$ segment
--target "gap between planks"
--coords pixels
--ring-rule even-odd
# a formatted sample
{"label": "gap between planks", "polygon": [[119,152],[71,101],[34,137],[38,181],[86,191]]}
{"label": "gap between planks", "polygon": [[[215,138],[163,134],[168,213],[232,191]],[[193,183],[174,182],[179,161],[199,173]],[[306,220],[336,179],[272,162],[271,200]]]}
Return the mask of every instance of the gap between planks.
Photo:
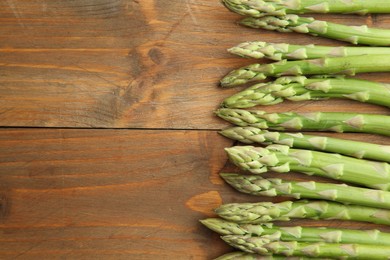
{"label": "gap between planks", "polygon": [[0,129],[50,129],[57,130],[55,129],[74,130],[129,130],[136,131],[140,130],[149,131],[212,131],[216,132],[221,131],[221,129],[213,128],[204,128],[200,129],[190,128],[137,128],[115,127],[53,127],[31,126],[0,126]]}

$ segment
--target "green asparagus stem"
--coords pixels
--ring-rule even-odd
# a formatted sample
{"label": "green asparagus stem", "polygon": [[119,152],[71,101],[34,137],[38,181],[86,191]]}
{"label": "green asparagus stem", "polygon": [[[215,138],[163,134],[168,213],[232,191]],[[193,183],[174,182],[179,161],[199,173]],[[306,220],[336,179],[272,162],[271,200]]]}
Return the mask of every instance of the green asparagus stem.
{"label": "green asparagus stem", "polygon": [[362,158],[380,161],[389,162],[390,164],[390,146],[342,139],[322,136],[318,136],[299,133],[271,132],[254,127],[233,127],[220,131],[220,134],[231,139],[239,141],[246,144],[252,144],[256,143],[263,144],[280,144],[295,148],[299,148],[311,150],[315,150],[341,154],[362,159]]}
{"label": "green asparagus stem", "polygon": [[317,100],[335,98],[351,99],[357,101],[390,107],[390,84],[380,83],[364,80],[345,78],[308,78],[304,76],[297,76],[295,77],[281,77],[274,81],[267,84],[257,84],[246,89],[224,100],[220,107],[233,108],[247,108],[259,105],[273,105],[282,102],[286,99],[292,101],[298,101]]}
{"label": "green asparagus stem", "polygon": [[227,121],[239,126],[251,126],[263,129],[282,131],[316,131],[347,132],[379,134],[381,135],[390,136],[390,116],[375,114],[347,113],[341,112],[320,112],[298,113],[291,112],[283,113],[265,113],[267,112],[257,110],[251,111],[240,109],[234,109],[222,108],[215,111],[216,115]]}
{"label": "green asparagus stem", "polygon": [[[216,260],[305,260],[316,259],[318,258],[314,258],[310,257],[311,258],[303,257],[290,257],[273,255],[265,256],[257,254],[249,253],[241,251],[236,251],[238,252],[234,252],[223,255],[215,259]],[[321,260],[326,260],[325,258],[321,258]]]}
{"label": "green asparagus stem", "polygon": [[[315,175],[343,181],[382,190],[390,190],[390,167],[389,163],[369,161],[335,154],[299,149],[295,149],[282,145],[270,145],[265,148],[261,147],[247,146],[236,146],[225,149],[231,162],[241,168],[254,174],[259,174],[270,171],[281,172],[283,173],[292,171],[301,172],[310,175]],[[336,199],[337,194],[332,193]],[[333,195],[328,194],[330,198]]]}
{"label": "green asparagus stem", "polygon": [[343,220],[358,221],[386,225],[390,225],[390,210],[369,207],[357,205],[345,205],[340,203],[325,201],[307,201],[301,200],[296,202],[288,201],[277,203],[266,202],[252,203],[234,203],[221,205],[220,207],[215,210],[218,215],[223,218],[230,221],[239,223],[258,224],[276,221],[289,221],[292,219],[337,220]]}
{"label": "green asparagus stem", "polygon": [[311,17],[302,17],[292,14],[284,16],[268,16],[260,18],[247,17],[241,20],[240,24],[253,28],[258,28],[283,32],[292,32],[308,34],[315,36],[319,36],[351,43],[354,44],[361,44],[375,46],[390,46],[390,29],[370,28],[365,25],[359,26],[351,26],[333,23],[325,21],[317,20]]}
{"label": "green asparagus stem", "polygon": [[228,183],[237,190],[244,193],[259,196],[263,196],[274,197],[279,195],[282,196],[287,196],[299,199],[318,199],[334,201],[349,204],[362,205],[372,207],[390,209],[390,192],[350,186],[343,184],[323,183],[311,181],[300,182],[290,181],[286,181],[276,178],[265,179],[260,176],[235,174],[233,173],[221,173],[221,177]]}
{"label": "green asparagus stem", "polygon": [[222,78],[220,83],[222,87],[233,87],[238,85],[256,81],[264,80],[268,77],[295,76],[306,75],[354,75],[358,73],[379,72],[390,72],[390,55],[361,55],[359,56],[335,57],[329,57],[317,59],[290,61],[284,60],[268,64],[252,64],[232,71]]}
{"label": "green asparagus stem", "polygon": [[257,260],[263,257],[257,254],[253,254],[240,251],[236,251],[238,252],[234,252],[223,255],[213,260]]}
{"label": "green asparagus stem", "polygon": [[341,46],[335,47],[311,45],[295,45],[284,43],[270,43],[259,41],[252,41],[250,42],[245,42],[233,47],[228,50],[231,53],[242,57],[259,59],[264,58],[279,61],[284,59],[291,60],[316,59],[326,57],[340,57],[364,55],[390,55],[390,48],[384,47],[353,47]]}
{"label": "green asparagus stem", "polygon": [[265,255],[276,254],[280,254],[288,256],[328,257],[337,258],[344,258],[361,259],[365,260],[370,259],[389,259],[390,251],[390,246],[355,244],[349,244],[327,243],[322,242],[318,243],[299,242],[293,241],[288,242],[280,241],[274,241],[271,239],[259,237],[253,237],[249,235],[228,235],[221,238],[232,246],[244,251],[251,253],[256,253]]}
{"label": "green asparagus stem", "polygon": [[300,227],[301,226],[289,227],[280,227],[270,223],[264,224],[242,224],[228,221],[216,218],[208,218],[200,222],[210,229],[222,235],[249,235],[255,237],[261,237],[276,240],[286,241],[309,242],[343,243],[344,244],[360,244],[381,245],[390,246],[390,233],[385,233],[378,230],[360,230],[346,229],[324,228]]}
{"label": "green asparagus stem", "polygon": [[369,13],[390,13],[390,6],[388,1],[384,0],[353,0],[355,1],[337,0],[330,1],[322,0],[302,0],[298,1],[280,0],[222,0],[222,1],[226,7],[235,12],[246,16],[261,17],[269,15],[275,15],[277,16],[289,14],[323,13],[338,13],[351,14],[353,13],[362,15]]}

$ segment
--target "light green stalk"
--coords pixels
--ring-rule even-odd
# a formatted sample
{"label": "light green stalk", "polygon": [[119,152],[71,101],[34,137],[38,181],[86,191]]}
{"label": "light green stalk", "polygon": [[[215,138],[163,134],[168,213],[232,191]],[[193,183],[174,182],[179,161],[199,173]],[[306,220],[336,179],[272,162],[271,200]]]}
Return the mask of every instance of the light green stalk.
{"label": "light green stalk", "polygon": [[232,71],[222,78],[220,83],[222,87],[232,87],[251,82],[264,80],[269,77],[294,76],[307,75],[350,75],[352,76],[358,73],[379,72],[390,72],[390,55],[361,55],[359,56],[335,57],[329,57],[317,59],[290,61],[284,60],[268,64],[262,64],[256,63]]}
{"label": "light green stalk", "polygon": [[367,25],[357,26],[351,26],[324,21],[315,19],[311,17],[301,17],[294,14],[283,16],[267,16],[260,18],[247,17],[241,20],[240,24],[253,28],[257,28],[282,32],[292,32],[308,34],[342,41],[354,44],[361,44],[375,46],[390,46],[390,29],[372,28],[365,26]]}
{"label": "light green stalk", "polygon": [[359,14],[361,15],[369,13],[390,13],[390,6],[388,1],[384,0],[348,0],[334,0],[330,1],[322,0],[222,0],[222,1],[226,7],[235,12],[246,16],[261,17],[269,15],[277,15],[277,16],[289,14],[323,13],[330,13]]}
{"label": "light green stalk", "polygon": [[221,238],[230,245],[241,250],[251,253],[255,253],[267,255],[272,254],[280,254],[288,256],[328,257],[335,258],[361,259],[365,260],[370,259],[389,259],[390,251],[390,246],[358,244],[349,244],[327,243],[322,242],[316,243],[300,242],[292,241],[288,242],[280,241],[274,241],[271,239],[259,237],[255,237],[248,235],[228,235]]}
{"label": "light green stalk", "polygon": [[388,163],[371,161],[344,156],[337,154],[328,153],[299,149],[295,149],[282,145],[270,145],[264,148],[263,147],[245,146],[236,146],[225,149],[231,162],[241,168],[254,174],[260,174],[265,172],[272,171],[284,173],[292,171],[304,173],[308,175],[315,175],[343,181],[381,190],[390,190],[390,166]]}
{"label": "light green stalk", "polygon": [[228,50],[231,53],[242,57],[259,59],[264,58],[279,61],[284,59],[291,60],[316,59],[326,57],[340,57],[364,55],[390,55],[390,48],[384,47],[358,47],[340,46],[336,47],[312,45],[295,45],[284,43],[270,43],[259,41],[252,41],[250,42],[245,42],[233,47]]}
{"label": "light green stalk", "polygon": [[286,241],[309,242],[343,243],[344,244],[359,244],[382,245],[390,246],[390,233],[385,233],[378,230],[360,230],[346,229],[301,227],[300,226],[286,227],[277,226],[270,223],[264,224],[241,224],[217,218],[208,218],[200,222],[210,229],[222,235],[249,235],[255,237],[261,237],[276,240]]}
{"label": "light green stalk", "polygon": [[382,135],[390,136],[390,116],[375,114],[352,113],[338,112],[319,112],[297,113],[292,112],[280,113],[267,113],[263,111],[255,110],[251,111],[242,109],[236,109],[222,108],[215,111],[216,115],[227,121],[239,126],[250,126],[262,129],[281,131],[316,131],[347,132],[379,134]]}
{"label": "light green stalk", "polygon": [[[311,258],[303,257],[289,257],[277,255],[271,255],[267,256],[251,253],[249,253],[241,251],[237,251],[237,252],[228,253],[219,257],[213,260],[305,260],[316,259],[318,258],[314,258],[310,257]],[[326,260],[325,258],[321,258],[321,260]]]}
{"label": "light green stalk", "polygon": [[298,201],[287,201],[279,203],[264,202],[254,203],[238,203],[224,204],[215,210],[218,215],[223,218],[230,221],[239,223],[258,224],[276,221],[289,221],[292,219],[337,220],[341,220],[358,221],[386,225],[390,225],[390,210],[369,207],[357,205],[347,205],[339,203],[326,201],[307,201],[302,200]]}
{"label": "light green stalk", "polygon": [[221,173],[221,177],[228,183],[237,190],[244,193],[259,196],[266,196],[270,197],[285,196],[301,199],[317,199],[334,201],[349,204],[362,205],[372,207],[390,209],[390,192],[386,191],[355,187],[342,184],[325,183],[310,181],[303,181],[299,182],[293,181],[286,181],[276,178],[265,179],[260,176],[235,174],[233,173]]}
{"label": "light green stalk", "polygon": [[220,107],[233,108],[249,108],[258,105],[272,105],[280,103],[285,100],[296,101],[319,100],[334,98],[350,99],[356,101],[390,107],[390,85],[371,81],[340,77],[338,78],[308,78],[304,76],[297,76],[295,77],[281,77],[272,82],[265,84],[260,83],[250,87],[225,99],[222,103]]}
{"label": "light green stalk", "polygon": [[257,254],[253,254],[240,251],[236,251],[238,252],[233,252],[225,254],[213,260],[259,260],[263,257]]}
{"label": "light green stalk", "polygon": [[280,144],[295,148],[299,148],[311,150],[315,150],[341,154],[362,159],[362,158],[380,161],[390,162],[390,146],[349,140],[322,136],[318,136],[299,133],[271,132],[254,127],[233,127],[220,131],[220,134],[228,138],[239,141],[246,144],[252,144],[256,143],[269,145],[270,144]]}

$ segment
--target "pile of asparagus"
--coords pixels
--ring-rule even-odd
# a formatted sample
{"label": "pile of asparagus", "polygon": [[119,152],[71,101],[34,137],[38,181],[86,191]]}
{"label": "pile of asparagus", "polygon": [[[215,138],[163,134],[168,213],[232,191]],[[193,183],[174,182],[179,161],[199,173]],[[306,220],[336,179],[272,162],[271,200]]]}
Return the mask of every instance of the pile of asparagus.
{"label": "pile of asparagus", "polygon": [[[255,84],[223,101],[215,115],[237,126],[224,129],[220,133],[224,136],[247,145],[225,148],[230,161],[247,173],[220,173],[221,177],[237,191],[251,195],[273,197],[278,196],[291,197],[289,201],[274,203],[269,202],[224,204],[215,210],[219,217],[201,220],[204,225],[221,235],[223,240],[239,251],[220,256],[218,260],[239,259],[285,259],[289,257],[299,257],[291,259],[310,259],[314,258],[329,259],[390,259],[390,234],[375,230],[361,230],[291,226],[277,226],[272,221],[288,221],[292,219],[351,220],[386,225],[390,225],[390,146],[303,133],[305,131],[322,131],[364,133],[390,136],[390,115],[335,112],[287,113],[269,113],[259,110],[245,110],[252,107],[278,104],[285,100],[294,101],[318,100],[340,98],[390,107],[390,85],[347,77],[366,72],[390,72],[390,34],[390,30],[360,26],[349,26],[298,16],[309,13],[338,13],[345,14],[390,13],[390,2],[382,0],[331,0],[222,0],[223,4],[232,11],[247,16],[239,23],[246,26],[282,32],[305,33],[367,46],[350,47],[306,46],[255,41],[242,43],[228,50],[232,54],[255,59],[267,58],[276,61],[268,64],[254,64],[231,71],[221,81],[221,87],[232,87],[253,82]],[[275,177],[267,178],[260,174],[267,172],[269,176],[273,173],[286,173],[295,172],[328,178],[339,182],[293,181],[289,178],[283,179]],[[270,82],[258,82],[270,77],[277,78]]]}

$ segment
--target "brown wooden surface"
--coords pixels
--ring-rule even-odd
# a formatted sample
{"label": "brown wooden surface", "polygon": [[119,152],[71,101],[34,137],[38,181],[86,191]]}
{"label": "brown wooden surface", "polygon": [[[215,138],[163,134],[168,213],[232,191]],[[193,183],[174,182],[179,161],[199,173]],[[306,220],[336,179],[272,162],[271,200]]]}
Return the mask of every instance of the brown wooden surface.
{"label": "brown wooden surface", "polygon": [[[184,0],[173,0],[168,2],[147,0],[139,1],[84,0],[72,1],[46,0],[9,0],[0,2],[0,105],[0,125],[15,126],[97,127],[208,129],[222,127],[222,123],[213,116],[212,112],[223,98],[228,96],[236,90],[222,90],[217,87],[218,80],[229,71],[250,61],[233,57],[224,50],[244,40],[260,39],[265,41],[302,43],[341,44],[334,41],[296,34],[283,34],[240,27],[236,23],[240,16],[229,12],[218,1]],[[325,18],[332,20],[355,25],[363,23],[390,28],[390,16],[361,17],[333,15]],[[310,109],[335,110],[355,110],[360,106],[336,101],[337,106],[329,106],[323,103],[310,104]],[[284,104],[268,110],[303,109],[301,104]],[[389,81],[388,77],[381,74],[380,80]],[[370,107],[370,111],[378,110]]]}
{"label": "brown wooden surface", "polygon": [[[224,164],[223,147],[231,144],[213,132],[201,131],[156,131],[84,130],[9,129],[0,131],[0,170],[1,174],[0,191],[0,259],[32,258],[51,259],[63,257],[69,259],[105,259],[110,256],[114,259],[209,259],[218,255],[224,246],[214,236],[199,224],[198,220],[212,214],[212,209],[220,204],[222,200],[232,196],[222,184],[215,174]],[[212,247],[206,246],[213,243]]]}
{"label": "brown wooden surface", "polygon": [[[226,186],[218,177],[219,170],[237,170],[227,162],[223,147],[231,146],[233,142],[219,136],[216,130],[229,125],[214,116],[213,111],[223,99],[240,89],[220,89],[217,85],[220,78],[230,70],[255,61],[234,57],[225,50],[241,41],[254,40],[308,44],[312,43],[338,45],[343,43],[296,34],[285,34],[242,28],[235,23],[240,17],[226,10],[218,1],[190,0],[155,1],[151,0],[6,0],[0,2],[0,237],[0,259],[211,259],[230,250],[216,235],[199,224],[198,220],[213,215],[212,209],[223,203],[243,201],[270,200],[241,195]],[[341,100],[287,103],[261,109],[269,111],[353,111],[390,114],[387,108]],[[343,15],[321,15],[317,17],[348,24],[390,28],[390,15],[378,15],[362,17]],[[379,228],[390,232],[389,228],[361,223],[299,221],[286,224],[364,228]],[[389,138],[371,135],[344,134],[338,137],[390,144]],[[390,83],[389,73],[375,73],[358,77]]]}

